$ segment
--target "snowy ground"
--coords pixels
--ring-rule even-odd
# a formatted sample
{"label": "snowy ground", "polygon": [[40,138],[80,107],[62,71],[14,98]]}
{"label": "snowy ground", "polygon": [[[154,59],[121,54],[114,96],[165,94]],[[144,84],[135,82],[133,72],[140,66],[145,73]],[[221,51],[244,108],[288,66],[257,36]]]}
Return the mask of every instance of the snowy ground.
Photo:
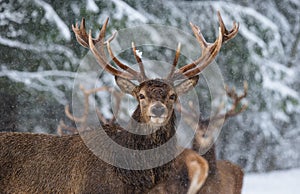
{"label": "snowy ground", "polygon": [[300,169],[291,169],[293,170],[280,171],[276,171],[264,174],[247,174],[244,179],[244,183],[243,190],[242,194],[299,194],[300,192],[298,188],[299,187],[300,179]]}

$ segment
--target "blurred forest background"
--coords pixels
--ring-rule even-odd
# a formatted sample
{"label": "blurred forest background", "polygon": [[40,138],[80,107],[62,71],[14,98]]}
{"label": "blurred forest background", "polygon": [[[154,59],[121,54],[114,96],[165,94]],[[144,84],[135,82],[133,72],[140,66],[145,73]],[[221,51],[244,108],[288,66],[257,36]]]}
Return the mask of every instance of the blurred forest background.
{"label": "blurred forest background", "polygon": [[223,46],[217,59],[226,83],[241,89],[243,81],[247,80],[249,84],[249,94],[247,98],[249,106],[246,112],[228,121],[224,127],[218,140],[218,157],[228,159],[239,164],[248,172],[257,172],[300,167],[300,78],[300,0],[268,0],[264,1],[256,0],[247,1],[243,0],[229,1],[189,1],[163,0],[156,1],[136,0],[74,0],[70,1],[16,0],[6,1],[0,0],[0,131],[26,131],[40,133],[56,133],[56,128],[61,118],[65,119],[64,106],[72,100],[73,82],[81,59],[89,51],[79,46],[71,30],[71,24],[79,22],[82,17],[86,17],[88,29],[92,29],[95,34],[106,17],[111,17],[108,34],[115,30],[147,23],[153,23],[173,26],[190,33],[189,21],[199,25],[207,39],[211,41],[216,37],[217,23],[216,10],[220,10],[225,23],[230,26],[234,20],[240,23],[239,33],[235,39]]}

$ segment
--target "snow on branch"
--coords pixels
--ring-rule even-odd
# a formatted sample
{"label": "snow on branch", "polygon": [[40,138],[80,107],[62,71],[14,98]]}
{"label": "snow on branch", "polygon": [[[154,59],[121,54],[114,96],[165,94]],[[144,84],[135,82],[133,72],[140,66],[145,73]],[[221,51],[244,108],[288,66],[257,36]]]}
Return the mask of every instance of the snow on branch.
{"label": "snow on branch", "polygon": [[52,22],[56,24],[62,36],[68,41],[72,40],[71,39],[71,34],[69,28],[58,15],[51,5],[41,0],[35,0],[35,2],[38,6],[42,7],[45,11],[45,18],[50,22]]}
{"label": "snow on branch", "polygon": [[55,44],[46,45],[41,43],[42,44],[38,44],[32,45],[34,44],[28,44],[15,40],[8,39],[0,36],[0,44],[10,47],[19,49],[32,51],[38,53],[45,52],[60,53],[64,55],[69,58],[74,65],[76,63],[78,59],[74,56],[76,56],[74,52],[70,49],[66,47],[61,45]]}
{"label": "snow on branch", "polygon": [[272,80],[270,80],[268,76],[264,77],[264,81],[263,84],[265,88],[276,91],[280,93],[282,97],[286,97],[288,96],[292,97],[296,99],[300,99],[299,98],[298,92],[284,84],[280,81]]}
{"label": "snow on branch", "polygon": [[95,2],[94,0],[87,0],[86,4],[86,8],[89,12],[90,11],[94,13],[98,13],[99,12],[99,8]]}
{"label": "snow on branch", "polygon": [[18,24],[22,24],[23,20],[24,20],[25,16],[24,12],[14,11],[12,11],[12,6],[13,5],[9,4],[2,3],[1,5],[0,3],[0,8],[2,11],[0,13],[0,18],[1,18],[0,22],[0,26],[2,26],[6,25],[10,22],[14,22]]}
{"label": "snow on branch", "polygon": [[63,71],[55,70],[45,71],[33,72],[29,72],[13,70],[9,70],[6,66],[2,66],[1,69],[0,73],[0,77],[7,77],[12,80],[16,82],[24,83],[27,87],[32,88],[36,90],[46,92],[50,92],[55,99],[61,104],[66,104],[67,102],[64,91],[63,91],[58,87],[63,86],[68,89],[72,89],[75,76],[76,76],[76,72]]}
{"label": "snow on branch", "polygon": [[134,9],[126,3],[124,1],[120,0],[112,0],[112,2],[116,5],[116,9],[115,14],[114,16],[118,19],[121,19],[124,15],[129,17],[127,18],[132,21],[137,20],[138,20],[144,23],[148,22],[147,16],[146,18],[142,13],[141,13]]}

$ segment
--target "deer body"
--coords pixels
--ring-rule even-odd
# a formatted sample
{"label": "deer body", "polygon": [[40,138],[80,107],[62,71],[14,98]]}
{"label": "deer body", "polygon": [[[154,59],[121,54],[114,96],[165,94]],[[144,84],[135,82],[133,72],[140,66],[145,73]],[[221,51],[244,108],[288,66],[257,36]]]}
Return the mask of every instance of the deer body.
{"label": "deer body", "polygon": [[242,189],[243,177],[243,172],[241,168],[239,166],[232,163],[228,161],[222,160],[216,160],[215,151],[215,146],[213,146],[207,153],[202,156],[208,161],[209,169],[208,177],[207,177],[206,181],[202,187],[199,191],[199,193],[204,194],[212,194],[210,193],[219,194],[241,194]]}
{"label": "deer body", "polygon": [[[189,194],[196,194],[206,180],[208,167],[206,160],[193,151],[185,150],[178,158],[164,165],[150,169],[140,170],[122,169],[106,163],[93,154],[78,135],[60,137],[51,135],[41,135],[14,133],[0,133],[0,186],[1,192],[10,193],[103,193],[131,193],[158,192],[162,193],[169,190],[169,185],[171,190],[185,191]],[[133,96],[138,101],[138,106],[134,113],[127,129],[133,131],[127,131],[116,126],[106,125],[102,128],[117,143],[130,149],[145,150],[156,148],[168,142],[175,134],[175,119],[174,106],[179,96],[189,91],[196,85],[199,78],[199,73],[212,62],[217,55],[223,43],[233,38],[238,33],[238,27],[235,23],[230,31],[226,29],[221,17],[218,12],[219,24],[219,35],[214,43],[207,43],[196,25],[191,24],[192,29],[202,49],[202,55],[191,63],[176,69],[177,62],[180,55],[180,43],[177,49],[172,68],[168,76],[162,79],[150,79],[146,76],[141,58],[137,53],[134,43],[132,43],[133,53],[139,66],[140,73],[124,64],[115,57],[110,46],[115,34],[105,41],[105,34],[108,18],[105,22],[97,38],[92,38],[91,31],[87,33],[85,27],[85,20],[83,19],[80,26],[76,25],[72,27],[78,42],[83,46],[90,49],[100,66],[109,73],[115,76],[116,83],[123,92]],[[110,64],[104,51],[106,46],[110,56],[117,67]],[[99,138],[92,131],[89,134],[91,139]],[[171,147],[170,152],[177,149],[176,140]],[[150,162],[152,158],[144,158],[142,162]],[[220,179],[227,174],[220,171]],[[132,80],[137,80],[139,84],[135,84]],[[175,85],[179,79],[180,83]],[[224,163],[219,166],[226,166]]]}
{"label": "deer body", "polygon": [[[212,145],[208,151],[202,156],[207,160],[209,168],[209,172],[206,181],[199,191],[199,193],[204,194],[208,194],[212,193],[217,194],[240,194],[242,190],[243,178],[243,170],[237,165],[225,160],[217,160],[216,157],[214,141],[214,133],[215,127],[219,126],[218,122],[223,119],[226,120],[230,117],[234,116],[245,110],[247,106],[246,104],[242,105],[240,109],[237,108],[243,98],[246,97],[248,88],[246,83],[244,83],[244,92],[241,96],[237,94],[234,89],[230,89],[226,86],[226,92],[229,97],[233,100],[233,104],[231,108],[224,114],[218,114],[211,118],[207,119],[195,118],[194,115],[189,113],[185,110],[181,110],[184,114],[184,119],[186,123],[194,129],[196,128],[195,133],[192,149],[197,152],[202,149]],[[212,124],[213,127],[209,128],[209,124]]]}
{"label": "deer body", "polygon": [[[244,174],[242,169],[237,165],[225,160],[216,160],[215,145],[212,145],[213,139],[213,131],[208,131],[209,120],[212,120],[212,122],[218,122],[218,119],[223,118],[227,119],[231,116],[234,116],[246,108],[241,109],[240,111],[236,110],[236,106],[238,105],[242,98],[246,96],[248,88],[244,87],[244,94],[240,96],[234,95],[228,95],[234,99],[234,104],[232,108],[224,115],[219,115],[212,119],[201,120],[196,124],[197,128],[194,141],[192,147],[193,150],[197,151],[210,145],[213,146],[202,156],[207,160],[209,167],[209,172],[206,181],[199,191],[199,193],[204,194],[208,194],[212,193],[217,194],[224,194],[222,193],[231,194],[241,194]],[[190,118],[187,122],[192,124]],[[230,93],[233,94],[233,91]],[[213,130],[214,128],[209,129]]]}
{"label": "deer body", "polygon": [[104,162],[94,155],[86,146],[79,135],[65,136],[60,137],[52,135],[21,133],[0,133],[0,193],[90,193],[124,193],[124,184],[117,176],[112,166]]}
{"label": "deer body", "polygon": [[[124,178],[131,181],[136,178],[147,181],[149,174],[147,178],[147,172],[140,171],[135,174],[129,171],[123,174],[117,171],[118,168],[104,162],[92,153],[84,143],[79,135],[58,136],[42,134],[18,133],[0,133],[0,145],[1,149],[0,158],[0,193],[114,193],[118,194],[131,193],[144,193],[149,191],[151,193],[159,193],[163,188],[169,190],[173,188],[188,190],[188,182],[196,176],[198,189],[204,182],[208,172],[208,166],[206,161],[195,152],[186,149],[174,162],[173,168],[167,169],[170,176],[168,182],[163,182],[163,178],[168,179],[160,175],[161,181],[153,185],[152,182],[144,188],[140,187],[132,182],[125,183]],[[196,174],[194,169],[199,169],[200,173]],[[174,187],[169,187],[171,183]],[[195,160],[198,163],[194,164]],[[174,183],[174,176],[176,181]],[[180,184],[177,185],[178,180]]]}

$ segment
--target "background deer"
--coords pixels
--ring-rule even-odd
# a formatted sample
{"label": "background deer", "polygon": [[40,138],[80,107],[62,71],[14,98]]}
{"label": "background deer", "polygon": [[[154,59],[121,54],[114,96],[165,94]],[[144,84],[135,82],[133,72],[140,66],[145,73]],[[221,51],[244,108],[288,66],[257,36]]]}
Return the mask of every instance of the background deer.
{"label": "background deer", "polygon": [[207,161],[195,151],[188,149],[186,149],[176,160],[175,164],[176,168],[176,172],[173,177],[171,177],[166,181],[160,183],[154,186],[147,194],[152,194],[178,193],[182,193],[193,194],[198,193],[199,189],[202,187],[205,182],[208,175],[209,166]]}
{"label": "background deer", "polygon": [[[176,172],[176,160],[155,168],[147,170],[129,170],[114,167],[103,162],[92,154],[78,135],[58,137],[59,136],[15,133],[0,133],[0,140],[1,149],[0,158],[0,187],[5,192],[76,192],[134,193],[143,192],[168,179]],[[175,119],[174,106],[179,96],[193,88],[196,84],[199,78],[198,74],[215,59],[223,43],[233,38],[238,33],[238,27],[235,23],[232,30],[228,31],[225,26],[219,13],[218,14],[220,27],[218,39],[213,43],[207,43],[201,33],[199,27],[191,23],[192,29],[202,49],[202,56],[191,63],[176,70],[177,63],[180,53],[180,44],[178,47],[172,67],[167,77],[162,79],[150,79],[146,76],[141,58],[136,53],[135,45],[132,44],[134,55],[140,68],[139,72],[120,62],[114,55],[109,44],[115,38],[115,33],[106,41],[104,41],[108,18],[104,24],[97,39],[92,38],[91,31],[87,34],[85,27],[85,20],[83,19],[80,26],[72,26],[78,42],[83,46],[90,49],[100,66],[109,73],[115,76],[116,83],[122,91],[135,97],[139,103],[127,128],[135,133],[133,134],[117,126],[107,125],[103,126],[104,131],[117,143],[131,149],[143,150],[155,148],[162,145],[171,139],[175,134]],[[110,56],[118,68],[110,65],[104,51],[106,45]],[[88,135],[92,139],[97,140],[96,130],[90,130]],[[177,150],[177,145],[174,141],[170,152],[174,154]],[[175,80],[181,80],[180,84],[174,85]],[[134,84],[133,80],[139,81],[138,85]],[[145,157],[143,162],[149,162]]]}
{"label": "background deer", "polygon": [[[214,140],[215,142],[215,129],[219,125],[219,122],[223,122],[223,118],[225,120],[242,112],[247,108],[247,104],[240,105],[242,99],[246,97],[248,88],[246,81],[244,84],[244,90],[243,94],[239,95],[236,93],[235,89],[230,89],[226,86],[225,88],[227,95],[231,98],[233,102],[232,106],[226,113],[222,114],[218,113],[211,118],[205,119],[199,119],[197,124],[195,121],[198,118],[195,110],[191,112],[184,109],[185,108],[180,109],[184,116],[183,117],[186,123],[192,127],[190,128],[196,129],[195,134],[195,138],[193,142],[192,149],[198,152],[203,149],[206,150],[209,146],[213,146],[202,156],[208,161],[209,167],[209,173],[207,179],[205,183],[200,190],[199,193],[203,194],[216,193],[241,194],[243,179],[243,173],[242,169],[238,166],[228,161],[222,160],[217,160],[216,158]],[[213,125],[209,129],[209,123]],[[193,104],[190,104],[191,108],[193,107]],[[221,110],[222,106],[220,106],[219,111]]]}

